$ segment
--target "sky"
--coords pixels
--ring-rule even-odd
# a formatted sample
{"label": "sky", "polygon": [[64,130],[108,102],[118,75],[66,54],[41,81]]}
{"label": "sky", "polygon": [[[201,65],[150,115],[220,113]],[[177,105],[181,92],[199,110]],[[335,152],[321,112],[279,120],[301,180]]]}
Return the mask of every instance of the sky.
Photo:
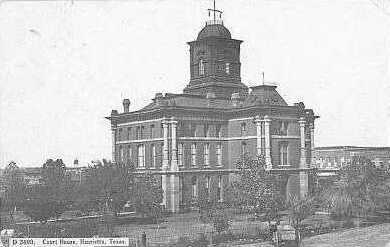
{"label": "sky", "polygon": [[[131,102],[130,110],[136,110],[149,103],[157,92],[180,93],[189,81],[189,48],[186,42],[194,40],[208,18],[206,9],[212,6],[212,0],[171,0],[51,1],[0,1],[0,167],[4,167],[9,161],[14,160],[21,166],[41,166],[47,158],[61,158],[70,166],[77,157],[82,165],[95,159],[111,158],[111,140],[109,120],[105,119],[113,108],[122,111],[122,98],[129,98]],[[261,73],[265,71],[265,81],[277,83],[279,92],[289,104],[302,101],[320,117],[316,123],[315,138],[316,146],[347,145],[374,146],[390,146],[390,64],[390,15],[367,0],[217,0],[217,7],[224,11],[223,17],[225,25],[231,32],[233,38],[245,40],[241,47],[242,81],[249,86],[261,84]]]}

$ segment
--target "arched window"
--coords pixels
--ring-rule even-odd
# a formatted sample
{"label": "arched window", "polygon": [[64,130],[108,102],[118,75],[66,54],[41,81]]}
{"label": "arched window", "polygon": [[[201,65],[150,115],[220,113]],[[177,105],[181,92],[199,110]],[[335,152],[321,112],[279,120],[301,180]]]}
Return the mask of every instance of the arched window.
{"label": "arched window", "polygon": [[198,67],[199,65],[199,75],[204,75],[205,74],[205,70],[204,63],[203,59],[200,59],[199,62]]}

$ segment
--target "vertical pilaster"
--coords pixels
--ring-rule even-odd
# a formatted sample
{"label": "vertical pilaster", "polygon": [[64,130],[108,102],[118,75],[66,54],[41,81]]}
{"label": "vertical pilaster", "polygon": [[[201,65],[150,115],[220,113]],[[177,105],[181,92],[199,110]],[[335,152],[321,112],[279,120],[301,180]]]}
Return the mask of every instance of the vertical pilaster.
{"label": "vertical pilaster", "polygon": [[116,159],[116,126],[114,125],[111,126],[112,142],[112,162],[115,163]]}
{"label": "vertical pilaster", "polygon": [[271,169],[272,168],[271,153],[271,141],[270,128],[271,120],[268,115],[264,117],[265,139],[265,157],[266,167],[267,169]]}
{"label": "vertical pilaster", "polygon": [[177,124],[178,122],[173,119],[169,122],[171,123],[171,169],[172,171],[176,171],[178,170],[177,149]]}
{"label": "vertical pilaster", "polygon": [[[179,210],[180,197],[179,192],[179,177],[177,174],[174,174],[170,175],[170,207],[171,212],[178,212]],[[173,171],[178,171],[177,149],[177,123],[178,122],[173,119],[170,121],[171,125],[171,165],[170,170]]]}
{"label": "vertical pilaster", "polygon": [[169,188],[169,184],[170,184],[168,175],[164,174],[168,171],[169,164],[168,149],[168,122],[165,118],[162,122],[163,132],[163,151],[162,170],[163,172],[162,177],[162,181],[163,199],[163,203],[164,207],[168,210],[169,209],[168,204],[168,198],[169,194],[168,192]]}
{"label": "vertical pilaster", "polygon": [[[306,159],[305,139],[305,127],[306,123],[305,118],[301,117],[299,121],[300,131],[300,147],[301,145],[300,152],[301,152],[300,156],[300,168],[303,169],[307,168]],[[307,195],[308,191],[308,175],[306,171],[301,171],[299,172],[300,184],[300,197],[303,198]]]}
{"label": "vertical pilaster", "polygon": [[310,128],[311,145],[311,167],[314,167],[315,165],[315,151],[314,134],[314,123],[315,122],[311,123]]}
{"label": "vertical pilaster", "polygon": [[306,156],[305,139],[305,126],[306,122],[304,118],[303,117],[299,119],[300,133],[300,168],[307,168],[306,161]]}
{"label": "vertical pilaster", "polygon": [[262,153],[262,136],[261,121],[259,116],[256,116],[255,120],[256,126],[257,145],[257,154],[259,157]]}

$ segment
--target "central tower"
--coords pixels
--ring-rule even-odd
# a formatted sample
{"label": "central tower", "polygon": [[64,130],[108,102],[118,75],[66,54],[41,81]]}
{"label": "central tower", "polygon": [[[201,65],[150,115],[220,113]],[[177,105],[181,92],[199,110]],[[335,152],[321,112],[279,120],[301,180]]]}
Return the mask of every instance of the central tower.
{"label": "central tower", "polygon": [[212,11],[214,18],[206,22],[206,25],[199,33],[196,40],[188,43],[190,47],[190,82],[184,90],[186,94],[206,95],[211,92],[218,97],[230,97],[232,93],[247,94],[248,87],[241,83],[241,74],[240,51],[241,40],[232,39],[230,31],[224,26],[222,19],[222,11],[216,10],[214,2],[214,8],[209,10],[209,17]]}

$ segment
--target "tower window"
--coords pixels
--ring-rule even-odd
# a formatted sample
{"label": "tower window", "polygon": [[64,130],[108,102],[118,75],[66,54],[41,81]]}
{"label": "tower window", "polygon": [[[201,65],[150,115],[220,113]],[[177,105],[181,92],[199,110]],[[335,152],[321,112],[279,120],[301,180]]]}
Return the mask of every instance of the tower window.
{"label": "tower window", "polygon": [[205,69],[203,59],[200,59],[199,62],[199,66],[198,64],[199,68],[199,75],[204,75],[205,73]]}
{"label": "tower window", "polygon": [[225,66],[225,70],[226,74],[228,74],[229,76],[230,72],[230,63],[226,63]]}

